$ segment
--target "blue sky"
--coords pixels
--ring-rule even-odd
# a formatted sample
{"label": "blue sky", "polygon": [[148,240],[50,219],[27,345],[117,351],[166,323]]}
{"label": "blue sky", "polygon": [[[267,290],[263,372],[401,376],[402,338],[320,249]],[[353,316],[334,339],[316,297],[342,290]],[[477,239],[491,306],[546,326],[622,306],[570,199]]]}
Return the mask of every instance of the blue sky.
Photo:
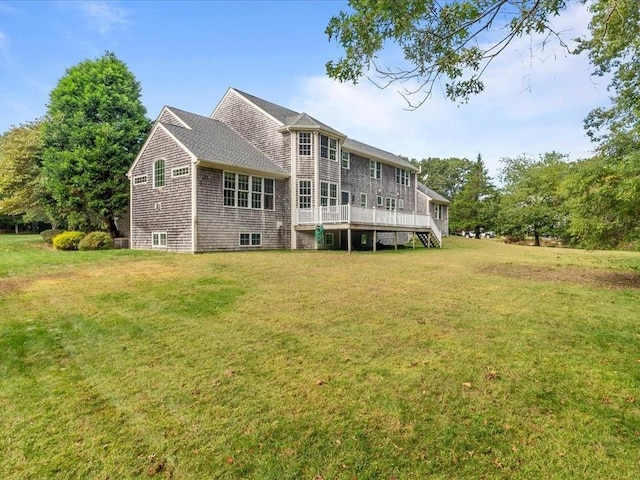
{"label": "blue sky", "polygon": [[[109,49],[125,62],[142,85],[142,99],[150,118],[155,118],[165,104],[208,116],[230,86],[298,111],[304,111],[357,140],[412,158],[441,157],[474,157],[480,152],[491,173],[496,176],[500,158],[527,154],[535,156],[553,150],[569,154],[572,160],[589,156],[593,147],[583,133],[582,120],[591,109],[609,104],[605,80],[590,78],[587,58],[568,55],[557,43],[538,48],[540,39],[521,38],[487,71],[485,92],[461,106],[447,100],[438,92],[417,111],[406,111],[406,103],[393,86],[383,91],[364,79],[357,86],[330,81],[325,74],[325,63],[340,56],[338,45],[329,42],[324,30],[331,16],[346,8],[346,1],[133,1],[0,1],[0,131],[45,114],[49,93],[68,68],[87,58],[97,58]],[[566,41],[585,33],[589,17],[584,7],[574,1],[556,21]],[[386,60],[394,62],[394,50],[388,51]]]}

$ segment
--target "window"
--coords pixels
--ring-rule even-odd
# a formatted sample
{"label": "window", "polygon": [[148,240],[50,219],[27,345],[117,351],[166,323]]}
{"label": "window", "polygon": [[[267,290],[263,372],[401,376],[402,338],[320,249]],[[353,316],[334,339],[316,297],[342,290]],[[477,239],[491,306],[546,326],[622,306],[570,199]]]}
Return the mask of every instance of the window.
{"label": "window", "polygon": [[250,176],[242,174],[237,174],[237,206],[243,208],[249,208],[249,182]]}
{"label": "window", "polygon": [[166,248],[167,246],[167,233],[165,232],[153,232],[152,235],[152,247],[155,248]]}
{"label": "window", "polygon": [[133,182],[134,185],[145,184],[147,183],[147,175],[141,175],[143,176],[138,176],[134,177]]}
{"label": "window", "polygon": [[360,239],[361,246],[362,245],[367,245],[368,241],[368,239],[367,234],[361,234]]}
{"label": "window", "polygon": [[189,166],[182,166],[184,167],[180,167],[174,168],[172,170],[172,177],[184,176],[189,174],[190,170]]}
{"label": "window", "polygon": [[444,211],[443,205],[439,204],[435,204],[431,203],[433,214],[434,219],[441,220],[443,217],[443,209]]}
{"label": "window", "polygon": [[325,233],[325,243],[324,241],[325,246],[334,246],[334,233]]}
{"label": "window", "polygon": [[398,199],[397,203],[398,207],[398,209],[403,210],[404,208],[404,203],[405,205],[404,199]]}
{"label": "window", "polygon": [[323,158],[333,160],[337,160],[337,140],[333,138],[322,135],[320,135],[320,157]]}
{"label": "window", "polygon": [[223,194],[224,198],[224,206],[235,206],[236,202],[235,200],[236,196],[236,173],[224,172],[224,190]]}
{"label": "window", "polygon": [[302,209],[307,209],[311,208],[311,180],[300,180],[298,183],[298,207]]}
{"label": "window", "polygon": [[311,156],[312,148],[312,141],[310,132],[298,132],[298,140],[299,156]]}
{"label": "window", "polygon": [[342,168],[345,169],[349,169],[350,167],[350,153],[348,152],[342,151],[341,158],[342,156]]}
{"label": "window", "polygon": [[378,207],[382,207],[384,205],[383,201],[383,197],[380,195],[379,194],[376,198],[376,204]]}
{"label": "window", "polygon": [[361,193],[360,196],[360,207],[366,208],[367,206],[367,194],[363,193]]}
{"label": "window", "polygon": [[337,204],[337,184],[324,182],[320,182],[320,200],[321,206],[332,206]]}
{"label": "window", "polygon": [[381,163],[376,161],[370,160],[370,172],[371,178],[378,179],[382,178],[381,177]]}
{"label": "window", "polygon": [[274,180],[264,178],[264,203],[263,208],[269,210],[274,210]]}
{"label": "window", "polygon": [[261,246],[261,233],[240,233],[239,244],[241,246]]}
{"label": "window", "polygon": [[409,171],[403,169],[397,168],[396,169],[396,183],[400,184],[401,185],[409,186],[409,182],[410,176]]}
{"label": "window", "polygon": [[251,186],[252,186],[251,191],[251,208],[256,209],[262,209],[262,178],[258,177],[252,177]]}
{"label": "window", "polygon": [[262,209],[274,210],[274,179],[267,179],[229,172],[224,172],[223,179],[223,204],[226,206],[235,206],[243,208]]}
{"label": "window", "polygon": [[341,205],[348,205],[350,202],[350,192],[346,191],[342,191],[341,194]]}
{"label": "window", "polygon": [[387,197],[386,199],[385,208],[388,210],[395,210],[396,206],[396,199],[394,198]]}
{"label": "window", "polygon": [[165,159],[159,159],[154,162],[153,177],[154,175],[154,188],[160,188],[165,186]]}

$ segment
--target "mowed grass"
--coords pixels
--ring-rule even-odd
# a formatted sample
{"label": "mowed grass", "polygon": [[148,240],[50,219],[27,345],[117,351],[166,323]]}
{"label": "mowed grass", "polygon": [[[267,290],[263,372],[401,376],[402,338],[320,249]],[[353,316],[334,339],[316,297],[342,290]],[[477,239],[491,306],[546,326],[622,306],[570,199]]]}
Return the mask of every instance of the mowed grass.
{"label": "mowed grass", "polygon": [[489,240],[446,239],[443,249],[367,252],[250,252],[185,255],[135,251],[61,252],[45,249],[37,237],[0,235],[0,479],[84,478],[95,479],[160,478],[189,479],[384,479],[531,478],[640,479],[640,253],[603,252],[512,246]]}

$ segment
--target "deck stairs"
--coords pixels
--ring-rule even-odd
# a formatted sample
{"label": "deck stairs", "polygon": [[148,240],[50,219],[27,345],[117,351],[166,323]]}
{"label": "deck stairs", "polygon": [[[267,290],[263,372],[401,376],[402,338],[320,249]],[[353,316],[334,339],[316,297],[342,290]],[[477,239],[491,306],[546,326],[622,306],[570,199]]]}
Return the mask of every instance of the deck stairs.
{"label": "deck stairs", "polygon": [[416,235],[423,245],[427,248],[441,248],[441,243],[437,237],[433,232],[427,231],[421,232],[416,232]]}

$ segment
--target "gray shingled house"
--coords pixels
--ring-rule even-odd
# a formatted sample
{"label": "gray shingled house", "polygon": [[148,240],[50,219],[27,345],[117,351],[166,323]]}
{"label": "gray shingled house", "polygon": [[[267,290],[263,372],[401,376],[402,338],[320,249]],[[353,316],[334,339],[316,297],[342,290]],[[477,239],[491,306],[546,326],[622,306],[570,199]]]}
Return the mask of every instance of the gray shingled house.
{"label": "gray shingled house", "polygon": [[254,249],[314,249],[319,248],[374,249],[381,244],[397,245],[414,235],[427,246],[439,246],[448,229],[448,200],[416,181],[417,169],[401,157],[354,140],[305,113],[298,113],[230,87],[209,118],[171,107],[164,107],[128,173],[130,181],[130,246],[136,249],[156,248],[182,252]]}

